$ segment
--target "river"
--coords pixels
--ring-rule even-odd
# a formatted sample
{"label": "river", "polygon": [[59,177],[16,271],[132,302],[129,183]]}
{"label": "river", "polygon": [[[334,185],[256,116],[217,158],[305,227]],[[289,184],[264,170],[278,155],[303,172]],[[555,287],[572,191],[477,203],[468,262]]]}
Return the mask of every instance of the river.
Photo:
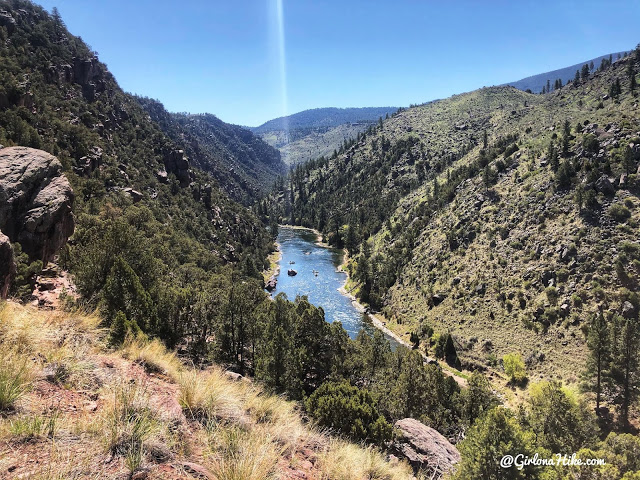
{"label": "river", "polygon": [[[294,300],[297,295],[306,296],[312,304],[323,308],[326,321],[331,322],[340,321],[351,338],[355,338],[361,329],[372,332],[375,327],[368,322],[363,322],[362,313],[350,298],[338,291],[346,283],[346,273],[337,270],[343,259],[343,251],[318,245],[316,233],[310,230],[280,226],[277,241],[280,247],[281,256],[279,261],[280,271],[277,277],[277,286],[272,295],[284,292],[290,300]],[[385,334],[394,351],[398,344],[395,339]],[[289,269],[297,270],[297,275],[291,277],[287,273]]]}

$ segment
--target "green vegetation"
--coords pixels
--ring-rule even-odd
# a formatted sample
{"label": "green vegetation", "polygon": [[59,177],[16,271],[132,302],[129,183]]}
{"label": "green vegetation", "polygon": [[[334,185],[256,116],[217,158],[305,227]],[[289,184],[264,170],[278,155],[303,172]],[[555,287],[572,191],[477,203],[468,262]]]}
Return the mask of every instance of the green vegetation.
{"label": "green vegetation", "polygon": [[320,426],[328,427],[333,431],[342,433],[356,440],[362,440],[382,445],[391,438],[392,427],[378,412],[372,396],[367,390],[355,387],[346,382],[340,383],[330,383],[326,382],[306,400],[306,409],[318,422]]}
{"label": "green vegetation", "polygon": [[521,355],[517,353],[506,354],[503,358],[503,362],[504,370],[506,374],[512,382],[517,383],[522,382],[526,377],[526,371],[525,364],[523,360]]}

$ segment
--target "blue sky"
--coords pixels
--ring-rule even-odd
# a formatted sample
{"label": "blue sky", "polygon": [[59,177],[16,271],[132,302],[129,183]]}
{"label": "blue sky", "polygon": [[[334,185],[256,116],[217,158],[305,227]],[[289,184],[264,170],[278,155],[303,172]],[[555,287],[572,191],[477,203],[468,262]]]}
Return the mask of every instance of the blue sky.
{"label": "blue sky", "polygon": [[56,5],[71,32],[82,37],[100,56],[126,91],[159,99],[171,111],[214,114],[226,122],[254,126],[283,114],[320,107],[406,106],[490,85],[499,84],[577,63],[603,54],[630,49],[640,42],[640,2],[542,1],[295,0],[283,0],[286,83],[286,101],[283,96],[279,51],[277,0],[184,0],[180,2],[160,0],[35,0],[49,10]]}

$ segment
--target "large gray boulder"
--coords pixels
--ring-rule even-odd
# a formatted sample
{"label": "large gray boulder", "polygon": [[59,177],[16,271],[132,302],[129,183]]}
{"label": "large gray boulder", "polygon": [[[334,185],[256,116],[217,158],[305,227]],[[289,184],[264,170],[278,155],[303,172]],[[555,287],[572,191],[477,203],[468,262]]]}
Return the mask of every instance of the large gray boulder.
{"label": "large gray boulder", "polygon": [[412,418],[406,418],[396,422],[394,426],[400,431],[400,435],[394,442],[391,447],[392,452],[406,459],[414,469],[425,469],[433,472],[438,471],[440,475],[450,470],[454,465],[460,461],[460,453],[445,437],[435,430]]}
{"label": "large gray boulder", "polygon": [[74,218],[72,212],[74,193],[67,179],[62,172],[62,165],[55,157],[43,151],[25,147],[0,148],[0,229],[13,242],[19,242],[24,252],[28,254],[31,260],[41,259],[45,265],[65,243],[74,230]]}
{"label": "large gray boulder", "polygon": [[12,245],[8,237],[0,232],[0,299],[6,299],[7,297],[11,282],[16,272],[16,267]]}

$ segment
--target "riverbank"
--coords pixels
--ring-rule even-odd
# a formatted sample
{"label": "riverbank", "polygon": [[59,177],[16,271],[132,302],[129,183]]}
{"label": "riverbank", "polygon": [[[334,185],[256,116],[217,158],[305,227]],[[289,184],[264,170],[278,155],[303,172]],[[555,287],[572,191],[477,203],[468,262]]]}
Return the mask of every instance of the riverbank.
{"label": "riverbank", "polygon": [[[348,297],[357,310],[367,314],[372,324],[377,328],[400,344],[412,350],[413,345],[398,334],[390,329],[386,326],[387,320],[380,314],[366,313],[367,307],[360,303],[356,296],[346,289],[349,279],[349,273],[346,268],[349,258],[345,248],[343,260],[338,269],[346,275],[346,279],[344,285],[338,289],[340,293]],[[427,363],[438,363],[442,368],[444,373],[454,378],[459,385],[466,386],[467,380],[464,375],[446,364],[428,356],[424,352],[419,352]]]}
{"label": "riverbank", "polygon": [[265,284],[273,277],[279,276],[280,270],[280,263],[282,256],[281,248],[278,242],[275,242],[276,250],[270,254],[267,258],[269,262],[269,268],[263,271],[262,273]]}

